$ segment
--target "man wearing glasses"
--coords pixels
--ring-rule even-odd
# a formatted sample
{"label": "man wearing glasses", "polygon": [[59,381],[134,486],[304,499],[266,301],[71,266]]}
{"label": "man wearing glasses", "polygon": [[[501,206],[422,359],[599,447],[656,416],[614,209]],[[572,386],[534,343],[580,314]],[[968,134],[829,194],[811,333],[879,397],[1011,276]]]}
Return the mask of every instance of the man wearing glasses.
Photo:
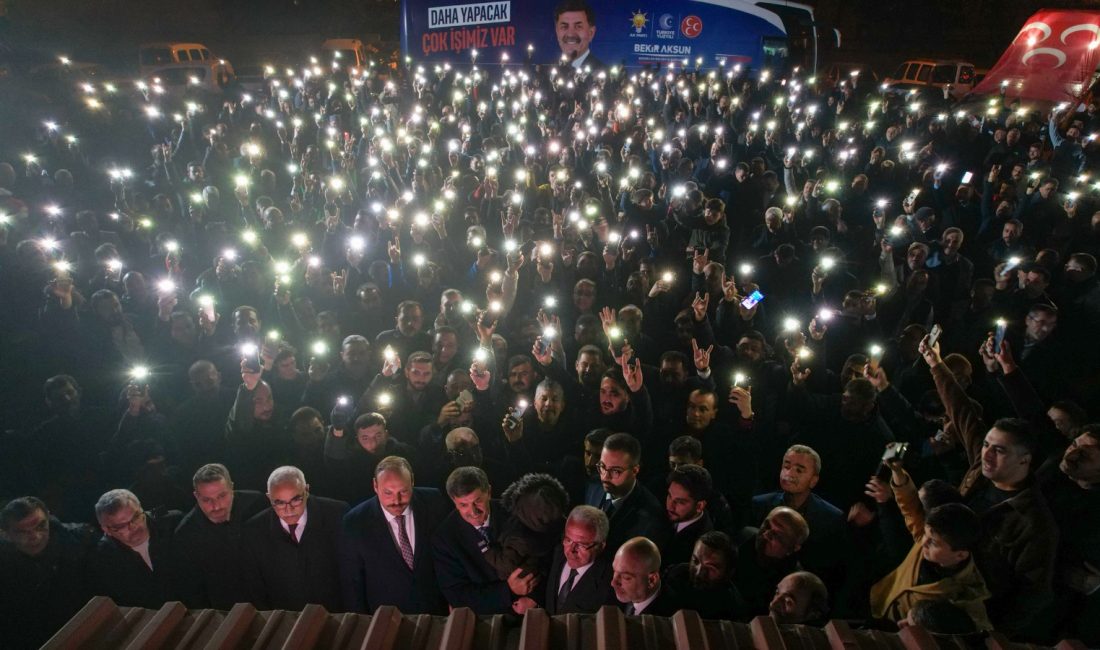
{"label": "man wearing glasses", "polygon": [[628,539],[638,536],[648,537],[660,546],[664,543],[669,534],[669,525],[666,519],[664,506],[637,479],[640,468],[641,446],[637,439],[627,433],[617,433],[608,437],[604,443],[597,466],[600,481],[589,483],[586,494],[586,503],[603,511],[609,519],[610,531],[607,540],[607,549],[613,553]]}
{"label": "man wearing glasses", "polygon": [[115,489],[103,494],[95,504],[95,515],[104,534],[91,558],[91,570],[93,593],[110,597],[117,605],[127,607],[159,608],[166,602],[174,598],[170,569],[174,551],[173,531],[180,522],[181,513],[174,511],[158,514],[144,512],[136,495],[126,489]]}
{"label": "man wearing glasses", "polygon": [[342,540],[342,519],[348,508],[345,502],[310,495],[304,472],[294,466],[282,466],[272,472],[267,481],[267,496],[271,506],[250,519],[246,525],[246,556],[250,562],[246,572],[251,601],[260,609],[302,610],[307,604],[321,604],[330,612],[345,611],[340,586],[339,551]]}
{"label": "man wearing glasses", "polygon": [[581,505],[573,508],[566,521],[561,547],[555,550],[546,588],[545,607],[549,615],[576,613],[596,613],[602,605],[615,603],[611,586],[612,570],[610,561],[603,555],[609,530],[609,524],[606,514],[592,506]]}

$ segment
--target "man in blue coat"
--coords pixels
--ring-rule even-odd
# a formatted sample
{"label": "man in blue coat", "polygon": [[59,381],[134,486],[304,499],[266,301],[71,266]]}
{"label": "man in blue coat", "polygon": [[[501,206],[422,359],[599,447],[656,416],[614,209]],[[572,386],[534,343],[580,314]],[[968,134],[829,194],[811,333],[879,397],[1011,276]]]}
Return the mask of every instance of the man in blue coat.
{"label": "man in blue coat", "polygon": [[382,459],[375,468],[373,482],[375,496],[352,509],[343,519],[345,543],[342,555],[341,570],[345,602],[351,612],[372,613],[380,606],[393,605],[405,614],[447,614],[447,606],[435,575],[431,541],[436,529],[449,512],[450,506],[440,492],[433,488],[414,487],[414,475],[408,460],[398,456],[389,456]]}

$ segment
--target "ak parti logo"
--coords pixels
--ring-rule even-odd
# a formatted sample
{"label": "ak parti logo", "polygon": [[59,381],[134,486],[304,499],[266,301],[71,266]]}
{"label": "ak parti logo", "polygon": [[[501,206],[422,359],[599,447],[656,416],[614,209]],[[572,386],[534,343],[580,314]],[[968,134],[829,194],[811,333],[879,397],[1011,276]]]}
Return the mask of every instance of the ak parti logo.
{"label": "ak parti logo", "polygon": [[682,19],[680,27],[681,33],[688,38],[694,38],[700,35],[703,28],[703,22],[697,15],[688,15]]}

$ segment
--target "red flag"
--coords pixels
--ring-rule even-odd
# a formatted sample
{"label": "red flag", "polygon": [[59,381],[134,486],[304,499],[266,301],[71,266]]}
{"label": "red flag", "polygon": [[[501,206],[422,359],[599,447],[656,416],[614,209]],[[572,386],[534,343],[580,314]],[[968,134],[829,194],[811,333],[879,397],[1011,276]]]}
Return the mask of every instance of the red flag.
{"label": "red flag", "polygon": [[991,70],[973,92],[977,94],[995,94],[1000,92],[1003,82],[1007,82],[1007,97],[1056,102],[1070,101],[1083,95],[1092,82],[1100,56],[1100,11],[1078,11],[1044,10],[1031,16]]}

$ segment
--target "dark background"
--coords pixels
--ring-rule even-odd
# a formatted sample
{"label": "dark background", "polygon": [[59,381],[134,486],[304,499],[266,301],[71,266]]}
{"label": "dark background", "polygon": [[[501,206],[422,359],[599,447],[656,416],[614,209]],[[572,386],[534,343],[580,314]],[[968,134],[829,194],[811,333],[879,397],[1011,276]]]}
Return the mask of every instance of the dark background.
{"label": "dark background", "polygon": [[[136,66],[137,44],[155,40],[199,40],[238,66],[295,58],[317,48],[323,38],[356,37],[371,41],[380,39],[396,47],[399,24],[399,2],[353,0],[0,0],[0,41],[17,50],[28,47],[53,54],[66,53],[74,59],[102,63],[124,74]],[[1033,0],[956,0],[946,1],[812,0],[820,27],[838,27],[843,34],[842,47],[827,56],[836,61],[868,63],[881,75],[897,63],[910,57],[963,58],[983,68],[993,64],[1028,16],[1047,4]],[[1100,0],[1061,3],[1060,8],[1100,8]]]}

